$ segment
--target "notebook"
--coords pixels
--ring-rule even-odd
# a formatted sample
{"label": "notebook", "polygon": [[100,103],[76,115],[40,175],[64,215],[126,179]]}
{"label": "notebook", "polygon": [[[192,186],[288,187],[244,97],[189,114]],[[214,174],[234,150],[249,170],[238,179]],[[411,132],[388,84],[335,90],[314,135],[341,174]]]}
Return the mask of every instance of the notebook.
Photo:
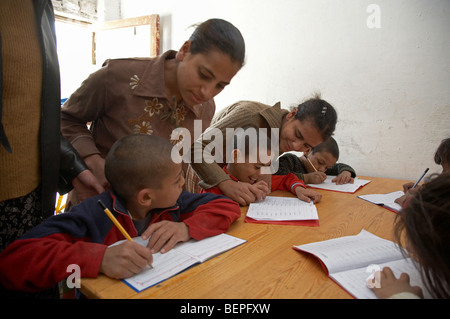
{"label": "notebook", "polygon": [[310,204],[297,198],[287,197],[283,197],[267,196],[263,201],[252,203],[249,206],[245,220],[246,222],[255,223],[265,223],[285,225],[319,226],[319,219],[316,207],[311,200]]}
{"label": "notebook", "polygon": [[354,193],[359,189],[372,181],[368,180],[365,180],[357,178],[358,177],[354,178],[354,183],[350,183],[339,185],[331,181],[337,176],[328,175],[326,179],[323,183],[319,184],[307,184],[308,187],[318,189],[322,189],[332,191],[348,193]]}
{"label": "notebook", "polygon": [[417,286],[421,287],[425,298],[431,298],[431,296],[425,288],[415,264],[413,260],[409,258],[405,258],[402,254],[399,247],[391,241],[383,239],[372,234],[363,229],[358,235],[352,236],[348,236],[292,247],[296,250],[312,254],[319,259],[327,275],[334,281],[354,297],[360,299],[375,299],[377,295],[368,287],[367,280],[372,280],[372,285],[376,284],[373,279],[375,271],[383,269],[385,267],[390,267],[397,279],[402,272],[409,273],[411,286]]}
{"label": "notebook", "polygon": [[401,209],[401,205],[395,203],[395,200],[400,197],[404,195],[404,191],[398,191],[394,192],[385,194],[379,194],[361,195],[357,197],[359,198],[368,201],[374,204],[379,205],[385,208],[394,212],[399,212]]}
{"label": "notebook", "polygon": [[[186,270],[188,268],[196,264],[201,263],[224,252],[236,247],[247,241],[227,234],[221,234],[219,235],[206,238],[199,241],[192,239],[186,242],[178,243],[174,248],[163,254],[159,253],[153,254],[153,268],[147,267],[141,272],[126,279],[121,280],[136,291],[140,292]],[[132,239],[145,247],[148,243],[148,239],[144,241],[141,236]],[[125,241],[120,241],[110,246],[119,244]]]}

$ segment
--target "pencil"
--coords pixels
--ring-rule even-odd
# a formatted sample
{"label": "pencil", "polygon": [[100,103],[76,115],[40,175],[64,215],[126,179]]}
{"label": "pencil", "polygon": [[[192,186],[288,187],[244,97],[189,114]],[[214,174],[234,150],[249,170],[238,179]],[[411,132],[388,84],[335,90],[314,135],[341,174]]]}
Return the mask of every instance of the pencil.
{"label": "pencil", "polygon": [[412,188],[415,188],[418,184],[423,178],[427,172],[428,172],[429,168],[427,168],[422,175],[414,185]]}
{"label": "pencil", "polygon": [[307,156],[305,154],[305,157],[309,163],[315,171],[316,173],[317,171],[317,170],[310,160],[309,160]]}
{"label": "pencil", "polygon": [[98,202],[102,207],[104,210],[104,211],[115,225],[128,241],[134,241],[130,236],[119,222],[114,216],[109,209],[105,206],[101,200],[98,200]]}
{"label": "pencil", "polygon": [[[101,200],[98,200],[98,203],[101,205],[105,212],[114,224],[128,241],[130,241],[135,242],[119,222],[114,216],[111,212]],[[153,268],[151,264],[149,263],[148,265],[152,268]]]}

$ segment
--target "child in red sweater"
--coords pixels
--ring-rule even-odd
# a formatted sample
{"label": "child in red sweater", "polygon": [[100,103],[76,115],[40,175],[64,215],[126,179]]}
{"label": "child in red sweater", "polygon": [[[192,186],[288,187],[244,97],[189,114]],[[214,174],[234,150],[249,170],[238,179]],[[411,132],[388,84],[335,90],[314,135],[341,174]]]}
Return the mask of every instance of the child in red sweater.
{"label": "child in red sweater", "polygon": [[[12,243],[0,253],[0,285],[9,290],[36,292],[49,288],[71,275],[67,270],[72,263],[79,266],[82,277],[96,277],[100,273],[116,279],[126,278],[138,273],[148,264],[152,264],[152,254],[159,251],[163,253],[168,251],[178,242],[183,242],[193,238],[198,240],[226,232],[232,223],[241,216],[239,205],[224,196],[219,196],[212,194],[193,194],[182,190],[184,179],[181,165],[173,162],[171,156],[172,145],[165,139],[151,135],[135,134],[120,139],[113,145],[105,161],[105,174],[113,190],[87,199],[67,212],[53,216],[28,232],[21,238]],[[141,235],[145,239],[151,236],[147,248],[129,240],[120,245],[108,247],[114,243],[125,238],[104,212],[99,200],[106,205],[130,236],[135,237]]]}
{"label": "child in red sweater", "polygon": [[[262,134],[259,129],[252,127],[247,127],[242,130],[236,130],[234,136],[233,147],[228,164],[222,168],[235,182],[244,182],[256,185],[262,189],[267,189],[267,183],[260,179],[261,175],[261,168],[268,167],[272,164],[271,151],[271,141],[269,136]],[[293,174],[291,173],[285,175],[272,175],[270,191],[281,190],[289,191],[293,193],[301,200],[308,202],[312,200],[315,204],[320,201],[322,195],[314,190],[307,189],[303,181]],[[202,193],[209,192],[216,194],[223,194],[217,186],[206,190],[202,190]],[[261,135],[265,138],[267,137],[266,143],[261,143]],[[248,134],[249,130],[256,131],[256,135]],[[250,136],[256,137],[256,141],[252,141]],[[252,202],[260,200],[265,198],[251,200]]]}

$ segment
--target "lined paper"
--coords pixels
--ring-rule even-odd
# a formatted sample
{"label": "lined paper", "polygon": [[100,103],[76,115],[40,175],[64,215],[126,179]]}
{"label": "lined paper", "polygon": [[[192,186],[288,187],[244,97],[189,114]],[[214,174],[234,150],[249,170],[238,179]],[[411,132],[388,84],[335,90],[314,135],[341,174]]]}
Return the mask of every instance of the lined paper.
{"label": "lined paper", "polygon": [[368,201],[374,204],[386,206],[388,208],[398,212],[399,211],[400,211],[402,206],[395,202],[396,199],[404,195],[404,191],[398,191],[394,192],[385,194],[379,194],[361,195],[357,197],[359,198]]}
{"label": "lined paper", "polygon": [[328,175],[325,181],[320,184],[307,184],[308,187],[313,188],[334,191],[349,193],[354,193],[360,188],[372,181],[369,180],[365,180],[357,178],[358,177],[354,178],[354,183],[350,183],[339,185],[331,181],[337,176]]}
{"label": "lined paper", "polygon": [[[139,292],[171,277],[181,272],[195,264],[203,262],[215,256],[240,245],[247,241],[227,234],[221,234],[219,235],[206,238],[199,241],[192,239],[186,242],[177,244],[174,248],[163,254],[159,253],[153,254],[153,268],[147,267],[139,273],[129,278],[122,280],[132,288]],[[141,237],[132,238],[137,243],[147,247],[148,239],[144,241]],[[119,244],[125,241],[120,241],[110,246]]]}
{"label": "lined paper", "polygon": [[250,204],[248,209],[247,216],[256,220],[269,220],[276,221],[299,220],[319,220],[316,207],[313,202],[307,203],[296,198],[279,197],[271,196],[267,196],[264,201]]}
{"label": "lined paper", "polygon": [[430,294],[425,288],[416,265],[412,259],[404,257],[399,248],[395,243],[376,236],[364,230],[357,235],[353,236],[347,236],[293,247],[294,249],[306,252],[315,256],[321,260],[330,278],[345,289],[356,298],[372,299],[377,298],[375,294],[371,289],[367,287],[367,281],[373,272],[369,266],[375,266],[379,269],[386,267],[390,267],[397,279],[401,273],[409,273],[411,285],[421,287],[425,298],[431,298]]}

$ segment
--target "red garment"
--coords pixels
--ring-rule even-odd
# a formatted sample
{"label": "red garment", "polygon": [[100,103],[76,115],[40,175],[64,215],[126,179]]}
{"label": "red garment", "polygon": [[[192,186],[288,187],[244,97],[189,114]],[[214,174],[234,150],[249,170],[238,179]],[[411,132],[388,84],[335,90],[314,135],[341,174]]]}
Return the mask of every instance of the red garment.
{"label": "red garment", "polygon": [[[300,186],[306,188],[305,183],[292,173],[285,175],[272,175],[271,187],[271,191],[281,190],[288,191],[296,195],[295,189]],[[216,194],[223,195],[223,192],[218,187],[214,187],[206,190],[202,189],[200,193],[205,193],[207,192]],[[229,175],[232,180],[237,181],[239,180],[233,176],[227,171],[226,167],[223,167],[224,172]]]}
{"label": "red garment", "polygon": [[[131,237],[138,236],[135,226],[124,205],[112,194],[112,193],[106,192],[95,197],[89,198],[72,208],[70,212],[53,216],[28,232],[22,238],[15,241],[0,253],[0,282],[6,289],[36,292],[51,287],[73,273],[67,270],[68,265],[74,264],[80,267],[81,277],[97,278],[104,253],[108,246],[125,238],[104,212],[102,207],[98,203],[99,198],[108,207]],[[240,217],[241,213],[238,204],[225,197],[212,194],[194,194],[183,191],[176,205],[170,208],[154,210],[149,213],[154,214],[150,223],[167,220],[185,223],[189,228],[190,237],[198,240],[226,232],[232,223]]]}

